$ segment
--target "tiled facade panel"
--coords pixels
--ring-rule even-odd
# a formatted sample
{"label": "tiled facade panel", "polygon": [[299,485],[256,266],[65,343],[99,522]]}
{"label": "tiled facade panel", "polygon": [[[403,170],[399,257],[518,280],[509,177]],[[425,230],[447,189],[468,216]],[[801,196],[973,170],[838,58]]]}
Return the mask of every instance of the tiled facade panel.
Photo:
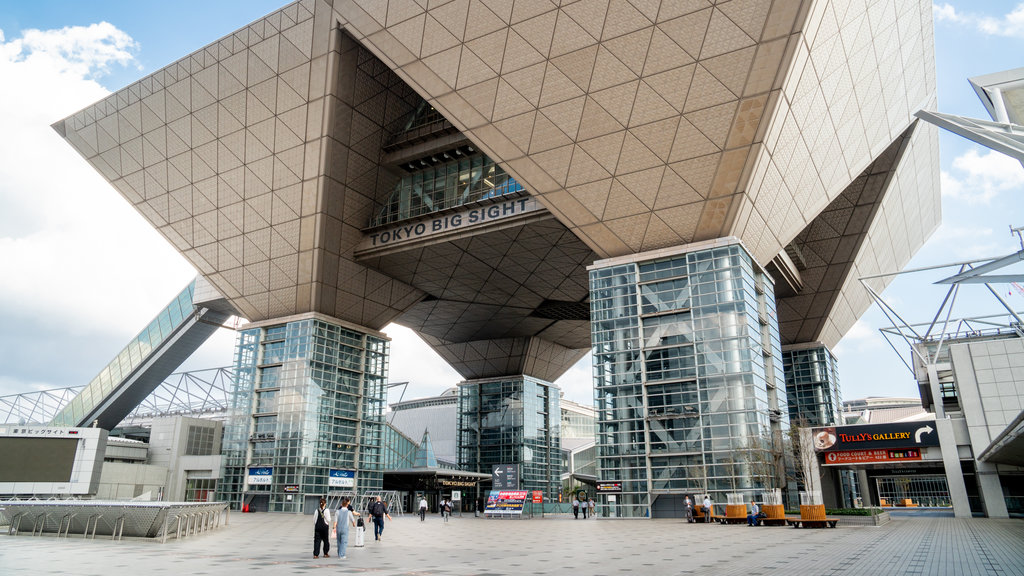
{"label": "tiled facade panel", "polygon": [[[749,185],[746,201],[734,226],[734,233],[745,241],[759,261],[767,262],[793,239],[914,121],[913,114],[935,97],[931,3],[914,0],[850,1],[814,1],[797,41],[790,46],[794,55]],[[928,176],[915,186],[906,181],[904,193],[912,194],[921,205],[933,205],[938,199],[937,188],[931,187],[934,177]],[[937,163],[930,168],[937,175]]]}
{"label": "tiled facade panel", "polygon": [[369,327],[381,328],[422,297],[422,292],[353,261],[353,248],[362,238],[362,230],[369,224],[377,200],[387,197],[400,174],[381,166],[382,148],[401,122],[413,111],[420,98],[373,55],[344,33],[335,31],[337,36],[336,65],[329,73],[335,84],[327,100],[330,126],[324,139],[326,165],[322,178],[324,190],[320,210],[322,260],[318,264],[322,283],[313,306],[316,310]]}
{"label": "tiled facade panel", "polygon": [[[368,327],[380,328],[421,296],[419,292],[351,262],[351,248],[368,220],[374,195],[388,185],[378,168],[383,126],[409,111],[392,97],[399,81],[384,66],[350,40],[333,39],[330,7],[310,0],[300,0],[200,50],[55,125],[58,131],[137,208],[246,318],[257,320],[315,310]],[[415,100],[415,94],[405,87],[406,97]]]}
{"label": "tiled facade panel", "polygon": [[800,3],[735,0],[714,5],[707,2],[647,2],[620,0],[582,0],[575,2],[497,2],[460,0],[423,8],[414,3],[355,0],[335,4],[337,19],[351,32],[422,93],[491,157],[495,158],[602,257],[639,252],[723,235],[735,209],[734,196],[741,190],[748,159],[763,136],[765,114],[773,110],[788,40],[797,22]]}
{"label": "tiled facade panel", "polygon": [[[507,338],[465,342],[448,342],[424,335],[424,340],[459,374],[468,379],[489,378],[513,374],[520,374],[551,382],[561,376],[587,353],[588,348],[573,349],[564,347],[541,337]],[[581,331],[589,329],[589,323]]]}
{"label": "tiled facade panel", "polygon": [[[827,346],[835,346],[857,320],[871,305],[870,297],[857,278],[901,270],[939,225],[941,220],[941,198],[932,192],[939,190],[938,157],[938,129],[931,125],[918,123],[886,192],[882,203],[854,260],[853,268],[843,281],[835,302],[818,339]],[[872,280],[872,288],[880,292],[889,281]]]}
{"label": "tiled facade panel", "polygon": [[[453,265],[448,277],[426,268],[394,275],[384,258],[359,264],[351,256],[377,206],[385,201],[399,175],[381,165],[382,149],[398,123],[423,96],[482,151],[501,165],[562,223],[578,242],[559,258],[577,269],[596,257],[630,254],[731,235],[741,238],[757,262],[765,264],[796,238],[819,243],[836,259],[806,273],[802,303],[779,301],[784,341],[819,340],[831,347],[869,304],[855,277],[902,266],[938,223],[937,140],[933,129],[917,129],[878,207],[843,207],[844,196],[884,179],[873,173],[858,181],[907,131],[914,111],[934,97],[931,4],[920,0],[657,2],[634,0],[461,0],[424,4],[410,0],[301,0],[209,45],[54,126],[248,318],[257,320],[314,310],[373,329],[396,319],[436,339],[441,344],[536,337],[568,349],[586,347],[586,322],[551,322],[529,314],[539,299],[579,302],[580,287],[569,272],[535,269],[528,282],[509,271],[530,269],[516,241],[504,256]],[[449,255],[480,253],[481,238],[450,241]],[[544,266],[549,260],[540,247],[527,251]],[[413,252],[392,255],[395,262],[412,260]]]}
{"label": "tiled facade panel", "polygon": [[313,275],[314,215],[316,188],[315,169],[307,171],[307,162],[319,160],[319,130],[325,70],[314,65],[314,45],[326,51],[326,44],[315,37],[314,2],[301,2],[291,5],[196,52],[63,121],[55,127],[205,276],[247,317],[255,319],[292,313],[307,307]]}

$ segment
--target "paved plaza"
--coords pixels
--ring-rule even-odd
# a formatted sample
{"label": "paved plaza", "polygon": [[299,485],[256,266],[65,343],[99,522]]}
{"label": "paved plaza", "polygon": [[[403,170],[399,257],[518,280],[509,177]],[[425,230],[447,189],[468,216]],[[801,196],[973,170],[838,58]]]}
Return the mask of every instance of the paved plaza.
{"label": "paved plaza", "polygon": [[208,533],[162,544],[156,541],[38,537],[0,535],[0,574],[146,575],[177,574],[217,575],[265,573],[353,572],[385,575],[436,574],[496,576],[522,574],[595,575],[641,574],[646,575],[709,574],[747,576],[770,575],[878,575],[885,574],[966,575],[981,574],[1024,575],[1024,520],[929,518],[895,518],[886,526],[809,530],[805,529],[688,524],[675,520],[575,520],[563,517],[512,521],[455,516],[447,525],[435,515],[422,522],[410,515],[388,523],[383,542],[374,542],[371,532],[364,548],[349,547],[347,559],[312,557],[312,516],[232,513],[228,525]]}

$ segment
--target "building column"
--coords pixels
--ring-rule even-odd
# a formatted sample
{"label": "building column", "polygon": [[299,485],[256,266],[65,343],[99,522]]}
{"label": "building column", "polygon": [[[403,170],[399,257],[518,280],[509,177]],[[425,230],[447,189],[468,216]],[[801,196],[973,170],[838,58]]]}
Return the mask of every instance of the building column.
{"label": "building column", "polygon": [[877,499],[875,492],[870,484],[866,469],[860,467],[856,469],[857,480],[862,504],[865,507],[874,506],[878,505]]}
{"label": "building column", "polygon": [[[246,493],[257,492],[269,499],[270,511],[301,512],[304,501],[334,490],[379,490],[382,486],[384,409],[390,341],[381,333],[314,312],[253,323],[240,330],[236,350],[236,379],[232,397],[234,405],[224,431],[224,483],[218,487],[219,497],[239,505]],[[332,486],[331,470],[346,471],[345,479],[354,479],[355,486]],[[249,468],[262,468],[264,475],[257,484],[250,481]]]}
{"label": "building column", "polygon": [[952,423],[949,419],[935,419],[936,430],[939,435],[941,453],[948,487],[955,517],[960,518],[971,518],[972,514],[968,497]]}
{"label": "building column", "polygon": [[745,500],[782,486],[779,465],[782,459],[781,442],[775,442],[789,426],[773,282],[736,239],[727,238],[595,262],[590,268],[591,320],[599,452],[598,479],[623,482],[614,504],[615,516],[642,517],[670,513],[672,506],[659,506],[658,499],[710,493],[715,503],[724,505],[730,493],[743,493]]}
{"label": "building column", "polygon": [[556,501],[561,489],[561,447],[560,434],[561,414],[559,389],[550,383],[523,374],[502,377],[484,378],[460,382],[458,390],[458,461],[461,468],[490,475],[495,465],[518,464],[519,481],[517,489],[542,491],[545,497]]}
{"label": "building column", "polygon": [[987,517],[992,518],[1009,518],[1004,493],[999,478],[996,465],[987,462],[975,461],[976,474]]}

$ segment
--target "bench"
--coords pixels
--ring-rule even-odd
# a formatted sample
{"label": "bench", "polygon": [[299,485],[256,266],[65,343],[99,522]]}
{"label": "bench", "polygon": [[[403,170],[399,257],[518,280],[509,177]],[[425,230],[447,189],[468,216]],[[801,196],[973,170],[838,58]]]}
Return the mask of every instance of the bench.
{"label": "bench", "polygon": [[[718,517],[718,521],[723,524],[747,524],[747,509],[745,504],[735,505],[730,503],[726,508],[726,515],[723,517]],[[713,514],[712,516],[713,520],[715,518]]]}
{"label": "bench", "polygon": [[801,505],[800,509],[801,513],[800,517],[786,517],[787,524],[796,528],[804,527],[809,528],[823,528],[827,526],[834,529],[839,520],[838,518],[829,518],[825,516],[825,505],[818,504],[814,505]]}
{"label": "bench", "polygon": [[823,528],[827,527],[831,528],[835,528],[839,520],[838,518],[828,518],[811,520],[798,517],[790,517],[785,519],[787,524],[796,528]]}
{"label": "bench", "polygon": [[781,504],[766,504],[762,506],[761,511],[766,514],[766,517],[759,519],[758,525],[771,526],[786,526],[787,522],[785,516],[784,506]]}

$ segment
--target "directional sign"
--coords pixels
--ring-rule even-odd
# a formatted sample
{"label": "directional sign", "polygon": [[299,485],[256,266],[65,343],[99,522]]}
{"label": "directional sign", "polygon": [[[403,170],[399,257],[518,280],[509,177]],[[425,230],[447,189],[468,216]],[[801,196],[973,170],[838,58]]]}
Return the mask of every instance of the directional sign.
{"label": "directional sign", "polygon": [[499,464],[493,466],[492,473],[492,488],[495,490],[519,490],[519,482],[518,465],[514,464]]}
{"label": "directional sign", "polygon": [[819,452],[827,452],[897,448],[919,448],[939,445],[939,440],[934,421],[910,422],[829,427],[812,429],[812,436],[815,450]]}

